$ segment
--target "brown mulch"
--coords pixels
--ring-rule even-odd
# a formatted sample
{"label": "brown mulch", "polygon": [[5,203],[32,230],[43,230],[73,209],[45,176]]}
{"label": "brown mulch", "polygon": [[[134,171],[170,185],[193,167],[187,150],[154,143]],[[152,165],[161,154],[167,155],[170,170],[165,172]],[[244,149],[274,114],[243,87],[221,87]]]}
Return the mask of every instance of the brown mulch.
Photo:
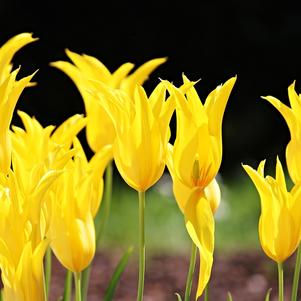
{"label": "brown mulch", "polygon": [[[228,255],[222,254],[216,254],[214,264],[210,285],[210,301],[226,301],[227,292],[230,290],[234,301],[263,301],[268,288],[272,287],[271,301],[277,301],[277,266],[263,254],[258,251],[254,252],[242,252],[232,253]],[[186,274],[188,269],[188,257],[180,256],[154,256],[147,261],[145,285],[144,301],[176,301],[177,299],[174,293],[178,291],[182,296],[185,289]],[[105,289],[114,268],[118,261],[120,254],[110,253],[99,253],[94,260],[89,291],[88,301],[98,301],[102,300]],[[131,261],[125,271],[116,292],[114,300],[119,301],[136,301],[137,274],[137,266],[135,261]],[[64,271],[58,262],[54,258],[53,263],[53,271],[51,293],[51,301],[57,300],[62,293],[64,280]],[[292,268],[295,258],[291,258],[288,262],[285,272],[287,276],[292,277]],[[286,280],[286,300],[289,300],[289,296],[291,288],[290,282],[291,278]],[[193,290],[195,290],[195,282]]]}

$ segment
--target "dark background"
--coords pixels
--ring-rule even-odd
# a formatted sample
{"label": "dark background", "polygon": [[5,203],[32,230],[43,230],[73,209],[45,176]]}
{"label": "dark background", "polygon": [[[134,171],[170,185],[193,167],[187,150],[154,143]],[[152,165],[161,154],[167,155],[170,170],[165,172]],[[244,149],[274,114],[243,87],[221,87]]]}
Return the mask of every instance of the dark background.
{"label": "dark background", "polygon": [[[141,1],[139,5],[129,1],[99,1],[97,6],[85,1],[68,3],[61,1],[40,1],[38,5],[25,1],[2,1],[0,13],[0,40],[1,44],[14,35],[23,32],[31,32],[41,40],[23,48],[14,58],[15,66],[22,65],[22,76],[39,69],[35,79],[39,84],[35,88],[27,89],[16,107],[36,116],[43,125],[60,123],[73,114],[84,112],[82,100],[71,80],[61,72],[49,66],[49,61],[66,60],[65,48],[97,57],[112,71],[128,60],[138,66],[148,60],[157,57],[168,56],[168,62],[160,67],[145,85],[149,92],[158,82],[158,77],[180,84],[182,71],[191,79],[202,79],[196,87],[203,100],[211,90],[236,74],[238,79],[226,109],[223,125],[224,154],[221,174],[233,175],[243,173],[240,166],[241,162],[255,165],[262,159],[267,158],[272,166],[277,153],[284,161],[285,147],[289,139],[289,134],[285,122],[277,111],[265,101],[259,99],[261,95],[274,95],[287,104],[287,88],[295,79],[297,91],[301,91],[301,47],[299,42],[301,37],[301,11],[292,3],[277,5],[273,2],[254,1],[235,1],[200,1],[196,4],[182,1],[178,4],[174,1],[149,2]],[[15,116],[14,123],[18,124],[19,120]]]}

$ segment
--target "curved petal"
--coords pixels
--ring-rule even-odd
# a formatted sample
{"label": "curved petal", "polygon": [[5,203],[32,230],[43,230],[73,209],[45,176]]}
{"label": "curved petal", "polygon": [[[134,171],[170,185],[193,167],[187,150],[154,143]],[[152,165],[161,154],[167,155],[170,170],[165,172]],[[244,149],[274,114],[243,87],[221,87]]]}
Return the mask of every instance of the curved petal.
{"label": "curved petal", "polygon": [[198,248],[200,253],[200,267],[198,285],[197,290],[196,299],[202,295],[203,291],[209,280],[211,273],[212,265],[213,261],[214,243],[214,227],[215,229],[213,214],[210,205],[208,201],[203,194],[199,189],[195,189],[192,193],[186,205],[184,215],[185,215],[186,225],[187,230],[191,238]]}
{"label": "curved petal", "polygon": [[139,67],[136,71],[126,78],[121,82],[121,86],[120,88],[128,93],[128,95],[133,96],[136,84],[137,85],[142,85],[148,78],[150,74],[151,73],[159,66],[168,60],[165,58],[156,58],[158,59],[153,59],[145,63]]}
{"label": "curved petal", "polygon": [[5,78],[9,73],[11,71],[10,64],[12,59],[16,52],[26,45],[37,40],[37,38],[33,38],[31,33],[21,33],[8,40],[1,48],[0,46],[0,84],[2,83]]}

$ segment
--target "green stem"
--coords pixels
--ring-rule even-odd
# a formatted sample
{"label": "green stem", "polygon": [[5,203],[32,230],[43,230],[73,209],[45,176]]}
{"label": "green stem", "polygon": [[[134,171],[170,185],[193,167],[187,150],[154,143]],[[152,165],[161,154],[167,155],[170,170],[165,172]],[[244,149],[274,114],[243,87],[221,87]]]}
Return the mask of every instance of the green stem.
{"label": "green stem", "polygon": [[137,301],[141,301],[143,298],[144,283],[145,271],[145,220],[144,216],[145,212],[145,192],[138,192],[139,196],[139,277],[138,284],[137,297]]}
{"label": "green stem", "polygon": [[195,268],[197,249],[196,245],[192,242],[191,251],[190,261],[189,268],[187,276],[186,284],[185,295],[184,301],[190,301],[191,292],[193,277],[195,269]]}
{"label": "green stem", "polygon": [[293,281],[292,293],[291,300],[292,301],[297,301],[298,288],[299,284],[300,271],[301,265],[301,243],[298,248],[296,261],[295,266]]}
{"label": "green stem", "polygon": [[209,301],[209,282],[208,282],[205,288],[204,295],[204,301]]}
{"label": "green stem", "polygon": [[51,275],[52,257],[52,252],[50,247],[49,246],[46,252],[45,259],[45,285],[46,295],[47,299],[45,300],[48,300],[49,293],[51,280]]}
{"label": "green stem", "polygon": [[278,285],[279,283],[278,290],[278,296],[279,296],[278,300],[280,301],[284,301],[284,288],[283,271],[283,265],[282,263],[278,263]]}
{"label": "green stem", "polygon": [[[105,181],[104,198],[102,202],[101,209],[99,210],[95,219],[96,233],[96,250],[97,250],[104,232],[105,226],[109,217],[112,197],[113,173],[113,163],[112,161],[108,163],[105,174]],[[91,265],[89,265],[82,273],[81,283],[82,301],[86,301],[88,293],[89,282],[91,270]]]}
{"label": "green stem", "polygon": [[81,285],[82,301],[86,301],[87,299],[89,283],[90,276],[92,265],[90,264],[82,273]]}
{"label": "green stem", "polygon": [[67,269],[65,280],[64,290],[64,294],[63,301],[69,301],[71,300],[72,286],[72,272],[68,270]]}
{"label": "green stem", "polygon": [[80,301],[82,300],[81,295],[81,273],[76,273],[75,271],[74,275],[75,287],[75,301]]}

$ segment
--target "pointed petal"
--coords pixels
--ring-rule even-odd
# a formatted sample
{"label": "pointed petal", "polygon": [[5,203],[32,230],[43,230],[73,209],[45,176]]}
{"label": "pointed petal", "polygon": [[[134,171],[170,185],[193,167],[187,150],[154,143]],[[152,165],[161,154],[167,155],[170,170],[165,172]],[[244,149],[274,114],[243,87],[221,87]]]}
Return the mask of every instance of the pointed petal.
{"label": "pointed petal", "polygon": [[121,84],[121,89],[125,90],[129,95],[133,95],[135,87],[135,85],[142,85],[148,78],[150,74],[151,73],[159,66],[165,62],[166,62],[166,58],[158,58],[149,61],[145,63],[141,66],[133,73],[125,79],[124,80]]}

